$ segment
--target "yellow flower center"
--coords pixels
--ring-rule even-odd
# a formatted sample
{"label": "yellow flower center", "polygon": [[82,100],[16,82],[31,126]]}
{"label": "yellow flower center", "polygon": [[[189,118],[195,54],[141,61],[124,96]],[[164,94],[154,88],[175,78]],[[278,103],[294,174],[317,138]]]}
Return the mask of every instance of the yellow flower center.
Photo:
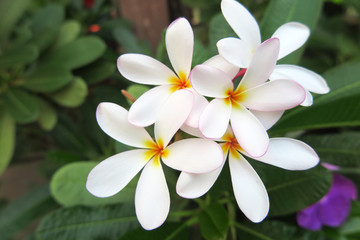
{"label": "yellow flower center", "polygon": [[240,88],[239,88],[234,91],[229,89],[226,93],[225,103],[229,104],[231,103],[233,107],[235,107],[237,106],[245,99],[246,93],[244,93],[244,89]]}
{"label": "yellow flower center", "polygon": [[243,150],[239,144],[237,140],[233,135],[229,133],[225,133],[225,135],[221,138],[225,140],[225,143],[223,145],[225,149],[222,150],[228,150],[230,154],[235,155],[233,154],[238,154],[235,152],[239,152],[243,151]]}
{"label": "yellow flower center", "polygon": [[145,153],[145,157],[147,161],[148,160],[154,158],[154,162],[152,163],[156,166],[159,166],[161,157],[162,156],[166,157],[168,153],[168,150],[165,148],[163,143],[161,139],[160,140],[159,138],[158,143],[156,143],[152,141],[146,142],[145,144],[148,149]]}
{"label": "yellow flower center", "polygon": [[171,77],[169,80],[170,84],[174,85],[170,88],[171,92],[174,92],[178,90],[183,89],[190,88],[191,86],[190,82],[187,77],[185,73],[183,72],[179,72],[178,77]]}

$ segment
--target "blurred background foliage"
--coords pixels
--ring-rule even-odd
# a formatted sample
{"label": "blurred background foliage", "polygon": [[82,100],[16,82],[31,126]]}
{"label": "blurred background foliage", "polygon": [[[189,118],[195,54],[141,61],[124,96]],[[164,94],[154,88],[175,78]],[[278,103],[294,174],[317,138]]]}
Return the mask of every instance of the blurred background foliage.
{"label": "blurred background foliage", "polygon": [[[125,89],[136,98],[150,88],[133,84],[122,77],[116,69],[116,59],[121,53],[132,52],[150,55],[169,65],[164,40],[154,47],[147,41],[136,36],[132,22],[123,19],[119,13],[119,0],[1,0],[0,8],[0,175],[9,167],[35,162],[39,163],[35,170],[45,181],[29,188],[15,199],[8,199],[3,193],[0,203],[0,239],[181,239],[295,239],[308,240],[335,239],[354,240],[360,238],[360,203],[355,201],[349,218],[344,225],[338,228],[324,228],[316,233],[299,228],[296,223],[296,212],[320,200],[329,190],[332,179],[332,172],[320,166],[308,171],[294,172],[279,169],[250,160],[267,187],[270,199],[270,216],[260,224],[249,223],[239,210],[233,197],[229,174],[226,168],[208,195],[193,201],[179,198],[174,191],[178,173],[165,169],[172,201],[170,213],[166,223],[158,229],[150,232],[143,230],[137,222],[134,209],[134,195],[137,179],[133,180],[125,189],[113,197],[104,199],[97,198],[88,193],[85,187],[86,178],[89,172],[100,160],[129,148],[105,135],[97,125],[95,117],[96,106],[101,102],[114,102],[128,108],[131,103],[120,92]],[[355,0],[243,0],[242,2],[260,23],[263,40],[269,38],[276,28],[288,21],[298,21],[310,26],[311,35],[305,46],[279,62],[297,64],[322,74],[332,90],[328,95],[315,96],[313,106],[309,108],[299,107],[287,112],[283,117],[268,133],[272,136],[292,136],[303,140],[315,149],[323,162],[331,163],[341,167],[339,171],[347,176],[360,186],[360,152],[359,148],[360,104],[360,2]],[[217,53],[216,42],[222,38],[235,35],[221,14],[219,0],[168,0],[167,4],[169,17],[167,24],[178,17],[184,16],[191,21],[195,33],[194,66],[203,62]],[[6,179],[0,178],[0,189],[5,187]],[[25,179],[31,169],[27,173],[15,177]]]}

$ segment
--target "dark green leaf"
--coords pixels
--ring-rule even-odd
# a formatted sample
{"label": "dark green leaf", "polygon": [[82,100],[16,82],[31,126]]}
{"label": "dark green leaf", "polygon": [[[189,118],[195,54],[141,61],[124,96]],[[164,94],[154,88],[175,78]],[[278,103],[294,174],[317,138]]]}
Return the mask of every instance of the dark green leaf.
{"label": "dark green leaf", "polygon": [[35,233],[37,240],[64,240],[77,239],[96,240],[103,239],[110,240],[117,239],[127,232],[139,226],[136,219],[133,205],[126,205],[117,205],[94,208],[86,207],[73,207],[57,210],[43,218]]}
{"label": "dark green leaf", "polygon": [[209,52],[202,43],[199,39],[195,38],[194,41],[194,48],[192,64],[194,66],[200,64],[201,64],[210,58],[211,56]]}
{"label": "dark green leaf", "polygon": [[74,20],[69,20],[65,22],[61,25],[61,26],[55,42],[53,48],[55,49],[67,44],[75,40],[79,35],[81,30],[81,26],[79,22]]}
{"label": "dark green leaf", "polygon": [[101,59],[87,66],[76,72],[76,74],[81,76],[87,83],[88,84],[94,84],[102,81],[111,76],[114,72],[116,68],[116,67],[115,63],[110,62],[103,59]]}
{"label": "dark green leaf", "polygon": [[52,62],[50,63],[56,64],[54,63],[61,65],[65,64],[71,69],[75,69],[86,65],[94,61],[101,56],[105,51],[106,46],[104,42],[99,38],[95,36],[89,36],[85,37],[82,37],[75,40],[58,48],[50,53],[44,58],[42,62],[45,63]]}
{"label": "dark green leaf", "polygon": [[139,44],[139,42],[138,40],[129,29],[122,27],[121,28],[117,28],[113,30],[113,35],[115,40],[124,48],[126,52],[137,53],[143,53],[143,50]]}
{"label": "dark green leaf", "polygon": [[36,46],[32,45],[22,45],[20,46],[5,52],[4,53],[0,55],[0,69],[19,65],[23,65],[31,62],[35,60],[38,56],[38,50]]}
{"label": "dark green leaf", "polygon": [[227,232],[229,227],[229,218],[227,212],[223,206],[217,203],[215,203],[203,210],[199,216],[200,227],[201,233],[204,238],[209,240],[216,239],[226,239]]}
{"label": "dark green leaf", "polygon": [[56,205],[50,196],[49,190],[47,185],[42,187],[32,190],[18,199],[12,202],[3,209],[0,213],[0,225],[1,239],[4,240],[9,239],[13,239],[12,236],[49,210],[55,207]]}
{"label": "dark green leaf", "polygon": [[13,28],[16,23],[26,10],[30,2],[31,1],[25,0],[1,0],[0,3],[0,14],[1,18],[0,31],[0,40],[1,40],[6,37]]}
{"label": "dark green leaf", "polygon": [[88,92],[88,89],[86,84],[82,78],[76,77],[72,82],[63,88],[56,92],[50,95],[50,96],[54,101],[60,105],[67,107],[76,107],[82,104],[86,97]]}
{"label": "dark green leaf", "polygon": [[27,76],[24,77],[24,87],[31,90],[35,92],[41,92],[43,93],[52,92],[59,89],[69,83],[70,83],[73,78],[71,71],[64,65],[46,64],[47,65],[40,66],[33,72]]}
{"label": "dark green leaf", "polygon": [[9,88],[3,92],[2,96],[4,103],[5,107],[10,114],[15,120],[16,122],[21,123],[28,123],[34,121],[38,118],[40,110],[38,100],[35,96],[19,88]]}
{"label": "dark green leaf", "polygon": [[282,215],[292,213],[302,209],[316,202],[324,196],[328,191],[332,182],[332,175],[329,171],[322,167],[318,166],[312,169],[304,171],[290,171],[263,164],[257,162],[253,162],[254,167],[261,177],[269,194],[270,202],[270,215]]}
{"label": "dark green leaf", "polygon": [[85,186],[88,174],[99,162],[75,162],[67,165],[59,169],[54,175],[51,181],[51,192],[54,198],[61,204],[65,206],[72,206],[76,205],[93,206],[104,205],[113,203],[130,202],[134,201],[135,190],[137,181],[137,178],[135,178],[121,191],[113,197],[105,198],[98,198],[90,194],[87,190]]}
{"label": "dark green leaf", "polygon": [[8,165],[12,157],[14,151],[15,145],[15,130],[16,126],[14,121],[5,110],[4,108],[0,108],[0,154],[1,152],[0,159],[0,177]]}

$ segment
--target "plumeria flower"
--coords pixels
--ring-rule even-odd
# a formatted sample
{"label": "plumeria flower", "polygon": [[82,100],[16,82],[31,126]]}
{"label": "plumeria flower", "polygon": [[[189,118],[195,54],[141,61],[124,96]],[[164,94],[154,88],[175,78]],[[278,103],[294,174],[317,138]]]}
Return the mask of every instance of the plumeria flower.
{"label": "plumeria flower", "polygon": [[184,122],[191,109],[192,93],[187,90],[180,90],[171,95],[159,113],[160,117],[155,123],[154,129],[155,135],[154,141],[143,127],[136,127],[128,122],[128,111],[113,103],[103,103],[99,104],[96,115],[98,123],[104,132],[116,140],[137,149],[120,153],[106,159],[100,163],[89,173],[86,185],[89,192],[98,197],[109,197],[122,190],[139,171],[143,169],[136,188],[135,199],[135,208],[137,217],[143,228],[150,230],[159,227],[165,220],[168,214],[170,205],[170,197],[161,162],[174,169],[191,173],[206,173],[219,167],[223,162],[222,150],[218,144],[208,139],[192,138],[181,140],[170,144],[170,140]]}
{"label": "plumeria flower", "polygon": [[[166,65],[151,57],[140,54],[124,54],[119,57],[117,62],[118,70],[123,76],[131,81],[142,84],[153,85],[161,85],[148,91],[135,101],[129,110],[129,121],[136,126],[148,126],[154,123],[158,118],[159,111],[171,94],[181,89],[188,89],[192,91],[189,80],[189,76],[191,68],[194,42],[194,35],[190,23],[184,18],[179,18],[170,24],[166,31],[165,39],[167,52],[171,63],[175,71],[170,70]],[[186,122],[188,124],[193,127],[198,127],[199,109],[203,108],[207,102],[203,96],[193,92],[194,96],[193,109]]]}
{"label": "plumeria flower", "polygon": [[[260,29],[256,20],[246,8],[238,2],[234,0],[222,0],[221,5],[222,12],[225,18],[240,39],[236,38],[225,38],[218,41],[217,45],[219,53],[227,60],[238,67],[245,68],[249,66],[252,57],[255,50],[261,43],[261,38]],[[319,75],[305,68],[294,65],[279,65],[275,67],[274,73],[270,76],[270,80],[282,78],[290,79],[296,81],[306,89],[306,97],[302,105],[309,106],[312,104],[312,96],[309,91],[320,94],[324,94],[329,92],[329,88],[325,80]],[[271,38],[278,38],[280,41],[280,46],[278,59],[281,59],[299,48],[306,42],[310,34],[310,30],[307,26],[297,22],[290,22],[282,25],[275,31]]]}
{"label": "plumeria flower", "polygon": [[214,139],[219,138],[224,134],[230,121],[237,140],[244,150],[252,156],[257,157],[263,155],[266,151],[269,143],[269,139],[264,125],[249,110],[265,112],[277,112],[292,108],[300,104],[305,99],[305,91],[299,84],[291,80],[281,79],[267,82],[269,76],[275,66],[279,49],[279,39],[270,39],[259,46],[255,52],[251,62],[244,76],[238,86],[235,88],[231,77],[224,72],[216,68],[206,65],[199,65],[194,68],[191,74],[191,83],[193,87],[198,93],[208,97],[215,98],[209,103],[201,114],[199,121],[199,128],[205,137]]}
{"label": "plumeria flower", "polygon": [[318,202],[298,212],[297,217],[297,221],[300,226],[307,229],[312,230],[320,230],[323,225],[333,227],[337,227],[341,225],[346,219],[350,213],[351,205],[351,201],[357,199],[357,189],[355,185],[352,181],[345,177],[339,174],[333,174],[333,182],[331,187],[328,193]]}
{"label": "plumeria flower", "polygon": [[[225,135],[220,139],[218,139],[223,150],[224,159],[229,158],[229,165],[234,194],[239,207],[246,216],[253,222],[261,222],[266,216],[269,209],[269,202],[267,192],[265,187],[257,173],[242,155],[249,156],[237,141],[230,127],[229,127]],[[253,159],[288,170],[303,170],[311,168],[318,164],[319,158],[313,149],[303,142],[289,138],[271,138],[269,148],[265,155]],[[209,173],[203,174],[194,174],[183,172],[180,175],[176,187],[177,193],[181,196],[187,198],[196,198],[201,196],[207,192],[215,182],[222,170],[224,163],[221,167]]]}

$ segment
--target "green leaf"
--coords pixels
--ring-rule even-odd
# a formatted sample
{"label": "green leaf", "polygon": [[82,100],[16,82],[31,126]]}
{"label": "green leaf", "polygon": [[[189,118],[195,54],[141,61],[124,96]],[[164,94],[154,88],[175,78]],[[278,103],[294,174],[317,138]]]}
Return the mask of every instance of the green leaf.
{"label": "green leaf", "polygon": [[4,106],[17,123],[29,123],[34,121],[38,118],[40,110],[38,100],[35,96],[19,88],[9,88],[3,92],[2,97],[4,102]]}
{"label": "green leaf", "polygon": [[0,40],[1,40],[6,37],[13,28],[14,30],[14,26],[16,23],[26,10],[30,2],[31,1],[25,0],[4,0],[0,1],[0,14],[1,18],[0,31]]}
{"label": "green leaf", "polygon": [[71,69],[75,69],[86,65],[94,61],[101,56],[102,56],[105,51],[106,47],[104,42],[99,38],[95,36],[89,36],[85,37],[82,37],[75,40],[58,48],[47,55],[41,62],[50,62],[56,64],[62,65],[64,64]]}
{"label": "green leaf", "polygon": [[[320,15],[322,8],[322,0],[271,0],[264,14],[261,24],[261,31],[263,40],[270,38],[277,28],[284,24],[288,22],[295,21],[302,23],[308,26],[312,30],[316,25]],[[304,49],[300,49],[282,60],[282,62],[296,64],[300,58],[303,50]]]}
{"label": "green leaf", "polygon": [[99,198],[92,195],[88,192],[85,186],[88,174],[99,162],[76,162],[74,163],[68,164],[58,170],[54,175],[51,181],[50,188],[51,186],[51,192],[53,196],[61,205],[66,206],[82,205],[87,206],[94,206],[125,202],[133,202],[134,198],[137,180],[135,177],[126,187],[113,197],[105,198]]}
{"label": "green leaf", "polygon": [[50,95],[51,98],[57,103],[62,106],[69,107],[76,107],[81,105],[85,99],[87,95],[88,91],[87,86],[85,82],[82,78],[76,77],[71,83],[58,91]]}
{"label": "green leaf", "polygon": [[8,113],[2,108],[0,110],[0,154],[1,152],[0,159],[0,175],[2,174],[8,165],[12,157],[14,151],[15,145],[15,132],[16,126],[14,121]]}
{"label": "green leaf", "polygon": [[39,67],[27,76],[24,77],[24,82],[23,86],[26,88],[35,92],[39,92],[44,93],[52,92],[61,88],[70,83],[73,78],[71,71],[64,65],[46,64]]}
{"label": "green leaf", "polygon": [[55,49],[67,44],[75,40],[79,35],[81,30],[81,26],[79,22],[75,20],[67,20],[69,21],[64,22],[61,26],[55,42],[53,48]]}
{"label": "green leaf", "polygon": [[54,4],[50,4],[39,11],[35,16],[32,23],[31,28],[33,35],[31,42],[32,43],[38,46],[40,50],[46,49],[49,45],[53,43],[59,31],[60,27],[65,15],[63,6]]}
{"label": "green leaf", "polygon": [[0,211],[0,226],[1,238],[2,240],[11,239],[18,232],[31,223],[37,218],[41,216],[46,212],[51,209],[56,205],[50,196],[49,190],[47,185],[42,187],[36,188],[30,191],[16,200],[7,205],[5,208]]}
{"label": "green leaf", "polygon": [[331,90],[328,94],[318,96],[314,100],[314,104],[310,107],[298,107],[285,114],[271,130],[272,133],[281,133],[291,131],[342,126],[354,126],[360,124],[360,109],[358,92],[360,92],[360,83],[357,77],[360,73],[360,62],[352,62],[336,67],[328,71],[324,74],[324,78],[326,79]]}
{"label": "green leaf", "polygon": [[105,239],[110,240],[117,239],[128,231],[138,227],[137,220],[135,216],[135,211],[133,205],[127,205],[123,204],[121,205],[114,205],[95,208],[85,207],[71,207],[58,210],[51,213],[43,218],[35,233],[37,240],[58,240],[81,239],[92,240]]}
{"label": "green leaf", "polygon": [[340,233],[345,235],[347,236],[356,237],[360,237],[360,217],[355,217],[348,219],[340,228]]}
{"label": "green leaf", "polygon": [[308,135],[300,139],[305,142],[311,146],[316,151],[320,158],[322,162],[325,162],[344,167],[356,168],[360,167],[360,142],[358,141],[360,138],[360,132],[346,132],[342,133],[338,133],[322,135]]}
{"label": "green leaf", "polygon": [[76,72],[76,75],[80,75],[87,83],[88,84],[93,84],[98,83],[102,81],[111,76],[114,72],[116,68],[116,67],[115,63],[110,62],[103,59],[100,59],[95,62]]}
{"label": "green leaf", "polygon": [[40,107],[40,114],[38,120],[38,122],[43,129],[49,131],[53,129],[57,122],[57,114],[56,112],[50,104],[42,100],[39,101]]}
{"label": "green leaf", "polygon": [[8,51],[7,51],[0,55],[0,69],[14,66],[23,65],[31,62],[35,60],[38,56],[38,50],[36,46],[32,45],[21,45],[17,47]]}
{"label": "green leaf", "polygon": [[208,49],[204,46],[200,40],[195,37],[194,42],[194,50],[193,55],[192,66],[197,66],[195,65],[201,64],[210,58],[211,56],[209,53]]}
{"label": "green leaf", "polygon": [[122,27],[121,27],[114,29],[113,32],[114,39],[127,51],[125,52],[138,53],[142,53],[144,52],[140,45],[139,46],[138,40],[129,29]]}
{"label": "green leaf", "polygon": [[229,227],[229,218],[227,212],[223,206],[217,203],[211,205],[202,211],[199,216],[200,228],[201,233],[204,238],[209,240],[214,239],[226,239],[227,231]]}
{"label": "green leaf", "polygon": [[318,166],[312,169],[304,171],[290,171],[263,164],[256,162],[252,162],[256,170],[259,174],[264,183],[269,195],[270,203],[270,210],[269,214],[274,216],[292,213],[311,205],[321,199],[328,191],[332,182],[332,174],[326,169],[320,166]]}

